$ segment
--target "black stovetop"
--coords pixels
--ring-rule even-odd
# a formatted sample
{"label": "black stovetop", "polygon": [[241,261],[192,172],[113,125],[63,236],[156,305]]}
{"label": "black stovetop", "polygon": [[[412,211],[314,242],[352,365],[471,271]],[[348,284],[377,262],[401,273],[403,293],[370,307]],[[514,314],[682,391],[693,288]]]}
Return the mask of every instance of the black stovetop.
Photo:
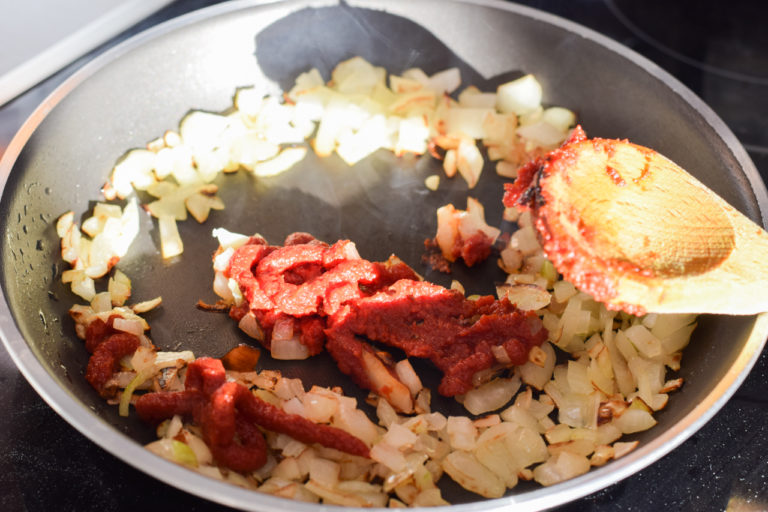
{"label": "black stovetop", "polygon": [[[764,180],[768,180],[768,14],[768,3],[744,1],[586,0],[527,0],[520,3],[553,13],[597,30],[642,54],[678,78],[718,113],[747,149]],[[158,511],[162,510],[213,511],[228,510],[167,486],[133,468],[98,447],[65,422],[35,392],[17,370],[4,349],[0,348],[0,501],[1,511]],[[564,511],[707,510],[768,511],[768,356],[764,353],[739,391],[710,422],[674,451],[648,468],[604,490],[558,509]],[[179,0],[0,108],[0,150],[40,101],[68,76],[97,54],[144,29],[178,15],[217,2],[200,0]]]}

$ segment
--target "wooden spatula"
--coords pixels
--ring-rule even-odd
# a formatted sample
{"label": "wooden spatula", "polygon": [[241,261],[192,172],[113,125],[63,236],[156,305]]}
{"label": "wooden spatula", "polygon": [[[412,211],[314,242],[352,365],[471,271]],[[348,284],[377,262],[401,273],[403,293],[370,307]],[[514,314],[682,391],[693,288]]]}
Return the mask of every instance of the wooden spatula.
{"label": "wooden spatula", "polygon": [[530,208],[546,254],[566,279],[611,307],[637,314],[648,312],[669,313],[716,313],[742,315],[768,311],[768,233],[736,210],[682,168],[653,150],[625,141],[587,138],[577,135],[563,146],[521,169],[518,180],[508,188],[504,203]]}

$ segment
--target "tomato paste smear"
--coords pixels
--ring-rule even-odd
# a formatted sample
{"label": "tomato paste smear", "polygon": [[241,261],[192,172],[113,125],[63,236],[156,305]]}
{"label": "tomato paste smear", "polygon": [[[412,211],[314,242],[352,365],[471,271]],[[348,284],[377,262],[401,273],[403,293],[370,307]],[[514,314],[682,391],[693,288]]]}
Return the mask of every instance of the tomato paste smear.
{"label": "tomato paste smear", "polygon": [[[527,361],[530,349],[546,340],[547,333],[536,315],[520,311],[506,299],[498,301],[489,295],[468,301],[459,291],[446,289],[430,283],[403,279],[370,297],[352,301],[330,318],[327,347],[341,369],[363,387],[372,388],[356,350],[358,335],[403,350],[408,356],[430,359],[444,374],[437,391],[444,396],[453,396],[465,393],[473,388],[473,376],[478,372],[496,365],[500,360],[507,360],[514,365],[522,365]],[[507,357],[497,358],[493,351],[494,346],[502,347]]]}
{"label": "tomato paste smear", "polygon": [[[548,336],[537,315],[520,311],[506,299],[499,301],[490,296],[468,301],[461,293],[422,281],[414,271],[394,257],[386,262],[371,262],[361,258],[351,242],[344,240],[328,245],[303,233],[289,236],[284,247],[269,246],[259,239],[235,250],[225,275],[236,280],[248,303],[231,309],[230,315],[237,320],[252,313],[265,333],[262,343],[270,349],[272,333],[278,323],[292,322],[294,336],[314,354],[326,346],[343,372],[348,374],[362,387],[379,391],[364,360],[365,341],[374,341],[401,349],[407,356],[430,359],[444,374],[438,391],[447,397],[470,391],[474,374],[504,361],[519,365],[527,361],[530,349],[541,344]],[[507,357],[494,356],[493,347],[502,347]]]}
{"label": "tomato paste smear", "polygon": [[[258,398],[245,386],[235,382],[227,382],[224,365],[219,359],[199,358],[187,366],[184,390],[151,392],[141,395],[135,403],[137,414],[143,421],[155,425],[178,414],[201,426],[204,440],[209,447],[217,464],[239,472],[251,472],[263,466],[267,460],[267,445],[259,427],[288,435],[307,444],[316,443],[355,455],[367,457],[369,452],[367,445],[349,433],[327,425],[316,424],[303,417],[288,413]],[[117,385],[110,384],[121,358],[132,355],[141,344],[138,336],[114,329],[113,323],[117,315],[113,315],[106,322],[97,318],[90,323],[86,331],[86,349],[92,353],[86,369],[86,380],[104,397],[111,398],[117,394]]]}
{"label": "tomato paste smear", "polygon": [[92,354],[87,364],[85,377],[92,387],[97,390],[102,397],[111,398],[117,394],[117,385],[110,382],[121,358],[133,354],[140,345],[139,337],[133,334],[117,330],[112,326],[117,315],[111,315],[106,322],[98,318],[92,321],[86,330],[86,349]]}
{"label": "tomato paste smear", "polygon": [[188,365],[184,392],[158,392],[143,394],[136,402],[135,407],[139,418],[154,425],[177,414],[190,419],[201,427],[204,439],[218,464],[239,472],[248,472],[256,470],[265,464],[267,459],[267,446],[259,426],[269,430],[286,434],[306,444],[316,443],[355,455],[367,457],[369,453],[367,445],[353,435],[334,427],[314,423],[304,417],[286,412],[260,399],[243,385],[236,382],[227,382],[224,366],[219,359],[201,357]]}

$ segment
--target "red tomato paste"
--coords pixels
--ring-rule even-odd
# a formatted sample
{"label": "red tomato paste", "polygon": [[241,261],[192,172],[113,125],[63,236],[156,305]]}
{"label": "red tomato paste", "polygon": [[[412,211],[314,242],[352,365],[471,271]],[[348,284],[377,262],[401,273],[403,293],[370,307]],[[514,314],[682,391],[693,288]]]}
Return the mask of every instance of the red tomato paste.
{"label": "red tomato paste", "polygon": [[225,275],[236,280],[247,302],[231,310],[230,315],[238,320],[250,312],[254,314],[265,334],[262,344],[269,349],[275,325],[289,321],[293,326],[293,333],[314,355],[326,346],[343,372],[350,375],[360,386],[387,396],[392,379],[382,384],[381,374],[373,375],[364,355],[375,353],[366,342],[374,341],[401,349],[409,356],[430,359],[444,374],[438,392],[446,396],[461,394],[471,389],[473,374],[500,363],[492,348],[501,347],[507,354],[502,359],[518,365],[526,362],[531,348],[541,344],[548,336],[536,314],[522,312],[505,299],[498,301],[490,296],[468,301],[461,293],[421,281],[412,269],[400,262],[371,262],[360,258],[350,241],[340,241],[330,246],[302,234],[289,237],[284,247],[268,246],[263,240],[255,239],[235,251]]}

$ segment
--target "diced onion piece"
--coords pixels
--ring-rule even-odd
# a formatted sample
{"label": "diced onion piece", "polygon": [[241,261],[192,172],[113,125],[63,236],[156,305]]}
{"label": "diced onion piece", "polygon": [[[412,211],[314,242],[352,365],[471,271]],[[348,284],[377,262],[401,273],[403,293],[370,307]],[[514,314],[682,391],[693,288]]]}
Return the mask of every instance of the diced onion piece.
{"label": "diced onion piece", "polygon": [[486,429],[479,437],[476,444],[475,454],[478,460],[504,481],[507,487],[514,487],[517,483],[517,476],[519,471],[535,463],[545,461],[549,456],[546,445],[542,437],[534,429],[523,427],[517,424],[508,422],[503,422]]}
{"label": "diced onion piece", "polygon": [[[248,314],[244,315],[238,323],[238,327],[242,330],[249,336],[260,341],[264,341],[265,337],[265,333],[259,324],[255,316],[251,311]],[[274,357],[274,343],[272,346],[272,356]],[[281,350],[286,347],[281,347],[277,350]],[[279,339],[277,343],[281,343]],[[303,360],[303,357],[299,358]]]}
{"label": "diced onion piece", "polygon": [[111,300],[112,306],[122,306],[131,295],[131,281],[125,274],[118,269],[108,281],[108,290]]}
{"label": "diced onion piece", "polygon": [[219,244],[223,248],[231,248],[235,249],[245,244],[249,240],[248,236],[237,233],[231,232],[223,228],[214,228],[211,235],[218,239]]}
{"label": "diced onion piece", "polygon": [[463,405],[469,412],[476,415],[499,409],[507,404],[514,396],[520,386],[520,378],[497,378],[478,387],[467,392],[464,396]]}
{"label": "diced onion piece", "polygon": [[164,368],[177,365],[177,363],[181,361],[187,364],[193,362],[195,358],[194,353],[188,350],[183,351],[174,352],[166,351],[159,351],[155,353],[155,359],[154,363],[157,368]]}
{"label": "diced onion piece", "polygon": [[318,156],[323,157],[329,156],[335,150],[339,135],[345,131],[358,129],[364,120],[368,118],[369,114],[340,94],[334,93],[330,98],[322,114],[313,144],[314,149]]}
{"label": "diced onion piece", "polygon": [[187,444],[177,440],[171,440],[174,460],[179,463],[185,465],[192,467],[198,467],[198,460],[195,451]]}
{"label": "diced onion piece", "polygon": [[487,108],[476,108],[456,107],[447,109],[445,121],[446,123],[446,130],[449,134],[454,133],[459,133],[464,135],[473,139],[482,139],[485,135],[485,131],[486,119],[490,116],[494,115],[493,109]]}
{"label": "diced onion piece", "polygon": [[650,413],[643,409],[629,408],[622,413],[619,417],[613,420],[614,424],[625,434],[629,434],[646,430],[654,426],[657,422]]}
{"label": "diced onion piece", "polygon": [[110,295],[108,292],[102,292],[96,294],[90,303],[92,309],[97,313],[108,311],[112,310],[112,303]]}
{"label": "diced onion piece", "polygon": [[270,345],[270,352],[273,358],[281,360],[300,360],[308,358],[310,355],[308,347],[300,342],[297,336],[296,338],[282,339],[272,339]]}
{"label": "diced onion piece", "polygon": [[68,211],[60,216],[57,221],[56,226],[57,235],[61,238],[64,238],[66,234],[70,231],[74,225],[74,212]]}
{"label": "diced onion piece", "polygon": [[[451,504],[442,498],[440,489],[436,487],[434,488],[424,489],[414,497],[412,506],[417,507],[427,507],[446,506]],[[391,502],[395,500],[390,500],[390,508],[393,506]]]}
{"label": "diced onion piece", "polygon": [[635,440],[630,442],[615,442],[612,446],[614,450],[613,458],[617,459],[627,454],[633,450],[639,445],[639,441]]}
{"label": "diced onion piece", "polygon": [[[119,226],[113,247],[115,253],[118,257],[122,257],[127,253],[128,249],[139,232],[140,226],[138,203],[136,199],[132,198],[126,205],[119,220]],[[104,230],[108,229],[107,225]]]}
{"label": "diced onion piece", "polygon": [[180,254],[183,252],[183,243],[179,234],[174,216],[164,215],[158,218],[158,223],[160,236],[162,257],[165,259],[171,258]]}
{"label": "diced onion piece", "polygon": [[398,448],[387,443],[382,442],[373,446],[370,451],[370,457],[377,462],[386,465],[392,472],[399,472],[404,470],[407,466],[406,458]]}
{"label": "diced onion piece", "polygon": [[576,125],[576,115],[571,111],[562,107],[551,107],[544,110],[542,114],[542,120],[555,128],[563,134],[567,134],[570,129]]}
{"label": "diced onion piece", "polygon": [[589,471],[590,467],[589,459],[584,456],[565,451],[561,451],[542,464],[541,464],[534,469],[534,477],[537,482],[545,486],[549,486],[576,477]]}
{"label": "diced onion piece", "polygon": [[458,212],[452,204],[447,204],[437,209],[437,233],[435,238],[438,246],[440,247],[442,254],[448,261],[455,261],[455,257],[453,253],[453,249],[458,238],[458,231],[459,219]]}
{"label": "diced onion piece", "polygon": [[395,364],[395,372],[398,378],[409,390],[412,396],[415,396],[423,387],[422,383],[418,375],[417,375],[408,359],[403,359]]}
{"label": "diced onion piece", "polygon": [[234,297],[230,288],[229,283],[230,279],[226,277],[222,271],[216,271],[214,275],[213,288],[214,293],[223,299],[228,302],[234,302]]}
{"label": "diced onion piece", "polygon": [[425,180],[425,186],[430,190],[434,191],[438,189],[440,180],[439,175],[429,175]]}
{"label": "diced onion piece", "polygon": [[386,119],[383,115],[374,115],[363,123],[359,130],[352,132],[347,132],[341,135],[338,140],[338,145],[336,149],[337,154],[350,166],[363,159],[378,149],[389,145],[389,132]]}
{"label": "diced onion piece", "polygon": [[240,289],[238,282],[234,279],[228,279],[226,283],[229,289],[230,294],[234,302],[235,306],[240,306],[244,302],[244,298]]}
{"label": "diced onion piece", "polygon": [[144,383],[149,378],[153,375],[153,370],[147,370],[146,373],[143,371],[138,372],[136,376],[131,381],[128,386],[124,389],[119,402],[119,415],[126,418],[129,414],[129,407],[132,396],[137,387]]}
{"label": "diced onion piece", "polygon": [[456,164],[458,172],[466,181],[469,188],[471,189],[475,187],[478,181],[484,165],[483,157],[474,141],[470,139],[462,139],[457,150]]}
{"label": "diced onion piece", "polygon": [[153,309],[159,306],[162,302],[162,297],[159,296],[149,300],[135,304],[130,308],[136,313],[144,313]]}
{"label": "diced onion piece", "polygon": [[304,485],[307,490],[323,499],[323,503],[327,504],[362,508],[365,507],[382,507],[386,504],[387,496],[382,493],[359,493],[354,490],[350,491],[343,490],[346,484],[355,484],[358,482],[341,482],[337,488],[333,488],[322,486],[311,479]]}
{"label": "diced onion piece", "polygon": [[266,92],[255,87],[245,87],[237,90],[234,97],[234,105],[238,111],[247,116],[256,117],[261,109]]}
{"label": "diced onion piece", "polygon": [[369,94],[373,88],[378,83],[383,82],[386,71],[382,68],[374,66],[361,57],[357,56],[341,62],[333,69],[331,76],[335,88],[340,92],[347,94]]}
{"label": "diced onion piece", "polygon": [[396,154],[401,155],[408,152],[419,154],[425,153],[427,149],[427,141],[429,137],[429,128],[422,116],[413,116],[401,120],[399,124],[399,130],[397,139],[394,150]]}
{"label": "diced onion piece", "polygon": [[217,273],[221,273],[226,271],[229,265],[231,258],[234,253],[234,249],[230,247],[223,250],[214,256],[213,263],[213,268]]}
{"label": "diced onion piece", "polygon": [[390,75],[389,80],[389,87],[394,94],[401,94],[417,91],[428,85],[429,79],[427,75],[421,69],[414,68],[404,71],[403,76]]}
{"label": "diced onion piece", "polygon": [[141,319],[133,318],[125,319],[127,318],[115,318],[113,322],[113,327],[117,330],[125,332],[139,336],[144,333],[144,323]]}
{"label": "diced onion piece", "polygon": [[574,285],[567,281],[559,281],[554,284],[553,289],[553,295],[555,300],[560,303],[563,303],[573,296],[578,292]]}
{"label": "diced onion piece", "polygon": [[517,128],[517,135],[539,147],[548,148],[552,148],[561,144],[567,138],[567,133],[542,120],[534,123],[521,126]]}
{"label": "diced onion piece", "polygon": [[419,436],[410,429],[409,428],[398,423],[391,424],[386,433],[382,438],[382,442],[392,446],[400,450],[406,450],[414,446],[419,441]]}
{"label": "diced onion piece", "polygon": [[447,418],[446,430],[451,447],[456,450],[461,450],[470,451],[474,450],[477,436],[477,429],[469,418],[464,416],[451,416]]}
{"label": "diced onion piece", "polygon": [[345,397],[341,397],[336,415],[334,415],[332,425],[354,435],[370,446],[380,435],[377,427],[368,417],[365,412],[357,408],[354,400],[350,400]]}
{"label": "diced onion piece", "polygon": [[512,285],[507,284],[497,287],[497,293],[500,298],[505,297],[519,309],[525,311],[535,311],[548,306],[551,300],[551,294],[545,289],[539,286],[532,284],[522,284]]}
{"label": "diced onion piece", "polygon": [[513,113],[519,116],[531,113],[540,107],[543,95],[541,86],[534,76],[529,74],[518,79],[501,85],[497,90],[497,101],[496,106],[499,111],[503,113]]}
{"label": "diced onion piece", "polygon": [[362,354],[362,361],[363,370],[371,384],[372,389],[377,393],[389,401],[392,406],[396,409],[403,412],[410,412],[414,409],[410,391],[372,351],[363,349]]}
{"label": "diced onion piece", "polygon": [[546,356],[544,360],[543,366],[534,363],[530,361],[519,367],[520,374],[523,382],[539,390],[543,389],[546,383],[551,379],[555,365],[556,359],[554,349],[551,344],[545,342],[540,347]]}
{"label": "diced onion piece", "polygon": [[388,111],[395,115],[407,118],[417,119],[421,116],[416,116],[417,113],[422,113],[426,110],[434,109],[437,98],[435,91],[423,88],[421,89],[396,95],[394,100],[388,107]]}
{"label": "diced onion piece", "polygon": [[470,491],[485,497],[492,498],[498,498],[504,495],[506,487],[503,481],[495,474],[480,463],[475,456],[470,453],[462,451],[454,451],[447,455],[443,460],[442,467],[447,474],[461,486]]}
{"label": "diced onion piece", "polygon": [[477,87],[469,86],[459,94],[458,99],[459,104],[463,107],[470,108],[496,108],[497,96],[495,92],[482,92]]}
{"label": "diced onion piece", "polygon": [[184,144],[191,148],[193,152],[213,149],[230,123],[230,120],[225,116],[202,111],[192,111],[185,116],[181,121],[179,125],[179,132]]}
{"label": "diced onion piece", "polygon": [[88,301],[92,300],[96,294],[95,289],[95,283],[93,279],[80,272],[71,283],[72,292]]}
{"label": "diced onion piece", "polygon": [[478,232],[482,233],[492,240],[492,244],[497,239],[501,232],[500,229],[491,226],[486,223],[484,208],[482,204],[476,198],[468,197],[466,213],[460,215],[460,219],[458,227],[459,233],[464,239],[468,239]]}
{"label": "diced onion piece", "polygon": [[211,209],[218,210],[224,209],[224,205],[219,197],[197,192],[192,194],[185,199],[185,206],[189,212],[197,222],[202,223],[206,221]]}
{"label": "diced onion piece", "polygon": [[[331,397],[326,395],[309,391],[302,398],[302,402],[304,406],[305,416],[313,422],[322,423],[326,423],[330,421],[331,417],[335,414],[338,407],[338,402]],[[384,400],[379,403],[386,403]]]}
{"label": "diced onion piece", "polygon": [[446,177],[450,178],[456,175],[457,171],[457,153],[455,149],[451,149],[446,152],[443,163],[443,169],[445,173]]}
{"label": "diced onion piece", "polygon": [[133,193],[133,187],[143,190],[156,181],[152,172],[155,168],[157,164],[157,154],[151,151],[144,149],[133,149],[127,153],[113,168],[110,180],[112,187],[118,198],[122,199]]}
{"label": "diced onion piece", "polygon": [[451,94],[461,85],[461,75],[459,69],[455,67],[452,67],[436,73],[429,78],[429,87],[439,93],[444,94]]}
{"label": "diced onion piece", "polygon": [[168,216],[180,221],[186,220],[187,216],[187,209],[185,203],[185,197],[177,193],[164,196],[157,200],[147,204],[146,207],[147,211],[153,216],[157,218]]}
{"label": "diced onion piece", "polygon": [[641,324],[637,324],[630,327],[625,330],[624,333],[638,351],[645,356],[649,358],[660,356],[662,353],[662,346],[660,340],[653,335],[646,327]]}

